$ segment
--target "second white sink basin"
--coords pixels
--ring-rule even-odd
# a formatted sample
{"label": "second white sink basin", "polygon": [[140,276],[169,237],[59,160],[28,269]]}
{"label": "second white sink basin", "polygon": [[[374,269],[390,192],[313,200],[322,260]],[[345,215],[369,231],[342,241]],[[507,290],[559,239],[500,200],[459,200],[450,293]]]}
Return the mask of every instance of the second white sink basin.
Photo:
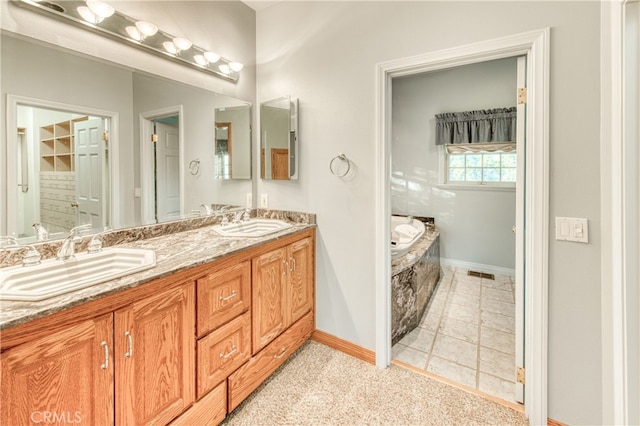
{"label": "second white sink basin", "polygon": [[0,299],[18,301],[37,301],[84,288],[127,275],[154,267],[156,263],[154,250],[113,247],[104,249],[97,253],[80,253],[67,260],[50,259],[34,266],[16,266],[0,269]]}
{"label": "second white sink basin", "polygon": [[219,234],[226,237],[258,237],[286,229],[291,227],[292,225],[283,221],[271,219],[250,219],[250,220],[237,223],[233,223],[225,225],[216,225],[212,228]]}

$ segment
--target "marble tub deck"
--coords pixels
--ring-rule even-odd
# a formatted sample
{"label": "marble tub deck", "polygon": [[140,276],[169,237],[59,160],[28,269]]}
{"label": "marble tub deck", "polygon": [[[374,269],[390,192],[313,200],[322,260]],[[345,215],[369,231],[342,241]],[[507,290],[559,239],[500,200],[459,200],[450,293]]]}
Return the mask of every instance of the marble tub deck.
{"label": "marble tub deck", "polygon": [[439,232],[432,227],[427,227],[426,231],[414,247],[402,256],[392,259],[392,275],[391,286],[392,308],[392,344],[396,343],[412,330],[416,328],[425,310],[438,281],[440,276],[440,243]]}

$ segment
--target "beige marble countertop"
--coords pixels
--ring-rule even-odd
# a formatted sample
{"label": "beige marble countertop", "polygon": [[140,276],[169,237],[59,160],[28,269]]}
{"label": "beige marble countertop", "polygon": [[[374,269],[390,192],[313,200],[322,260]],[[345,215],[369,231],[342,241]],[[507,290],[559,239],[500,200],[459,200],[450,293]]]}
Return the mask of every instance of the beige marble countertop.
{"label": "beige marble countertop", "polygon": [[6,329],[110,294],[122,291],[165,276],[210,262],[228,255],[301,231],[313,228],[317,225],[307,223],[292,223],[292,227],[284,230],[261,237],[222,237],[214,231],[212,225],[145,239],[118,244],[118,246],[136,248],[154,249],[156,256],[156,267],[147,270],[37,302],[28,302],[0,300],[0,330]]}

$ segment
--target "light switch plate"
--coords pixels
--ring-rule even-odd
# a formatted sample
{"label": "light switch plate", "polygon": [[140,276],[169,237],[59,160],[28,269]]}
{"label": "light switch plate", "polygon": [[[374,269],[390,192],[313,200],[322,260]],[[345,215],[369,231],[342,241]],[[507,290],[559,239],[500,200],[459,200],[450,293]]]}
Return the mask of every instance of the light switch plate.
{"label": "light switch plate", "polygon": [[584,218],[576,218],[556,217],[555,219],[556,231],[555,229],[556,240],[588,243],[588,219]]}
{"label": "light switch plate", "polygon": [[268,209],[268,194],[261,194],[261,208],[266,209]]}
{"label": "light switch plate", "polygon": [[253,208],[252,195],[252,193],[250,192],[246,194],[246,207],[249,208]]}

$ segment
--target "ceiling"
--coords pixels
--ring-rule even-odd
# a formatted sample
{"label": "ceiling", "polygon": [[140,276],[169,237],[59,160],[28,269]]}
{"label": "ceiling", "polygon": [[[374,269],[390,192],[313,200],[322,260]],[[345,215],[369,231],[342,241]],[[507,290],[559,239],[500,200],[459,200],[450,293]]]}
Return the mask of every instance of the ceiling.
{"label": "ceiling", "polygon": [[259,11],[264,9],[282,0],[242,0],[243,2],[244,3],[256,11]]}

